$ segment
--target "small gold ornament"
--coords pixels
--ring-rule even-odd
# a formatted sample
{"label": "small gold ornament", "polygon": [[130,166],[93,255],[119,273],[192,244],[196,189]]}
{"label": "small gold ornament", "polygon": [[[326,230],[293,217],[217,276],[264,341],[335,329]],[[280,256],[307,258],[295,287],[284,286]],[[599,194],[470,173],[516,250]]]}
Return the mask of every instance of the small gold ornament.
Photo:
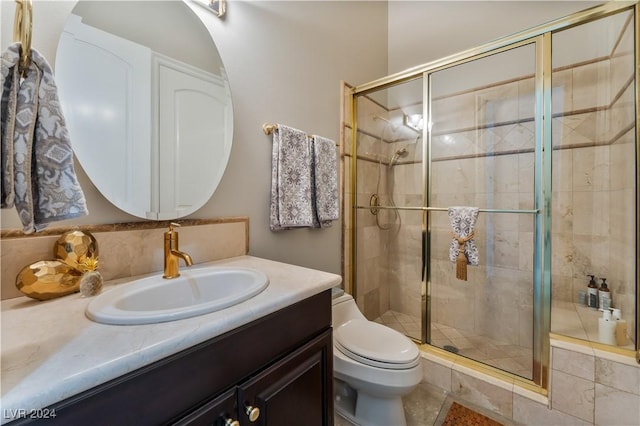
{"label": "small gold ornament", "polygon": [[74,293],[79,290],[79,283],[81,276],[81,272],[58,260],[50,260],[46,261],[39,261],[23,268],[19,273],[16,279],[16,286],[23,294],[34,299],[41,300],[46,300]]}
{"label": "small gold ornament", "polygon": [[103,283],[103,277],[97,270],[99,261],[97,256],[95,257],[92,256],[88,257],[82,257],[79,262],[79,269],[84,272],[81,278],[79,287],[81,295],[85,297],[93,296],[97,294],[101,291]]}
{"label": "small gold ornament", "polygon": [[23,268],[16,278],[16,287],[27,296],[39,300],[48,300],[81,291],[83,296],[97,294],[101,291],[103,279],[100,273],[96,271],[98,264],[98,248],[96,239],[90,233],[76,230],[64,233],[54,244],[53,251],[56,260],[45,260],[34,263]]}
{"label": "small gold ornament", "polygon": [[86,257],[94,257],[98,255],[98,248],[96,239],[91,233],[77,230],[64,233],[56,242],[54,246],[54,257],[63,261],[74,268],[79,269],[79,264],[80,260]]}
{"label": "small gold ornament", "polygon": [[84,272],[94,271],[97,270],[99,262],[98,257],[88,256],[90,257],[83,256],[80,260],[79,265],[79,269]]}

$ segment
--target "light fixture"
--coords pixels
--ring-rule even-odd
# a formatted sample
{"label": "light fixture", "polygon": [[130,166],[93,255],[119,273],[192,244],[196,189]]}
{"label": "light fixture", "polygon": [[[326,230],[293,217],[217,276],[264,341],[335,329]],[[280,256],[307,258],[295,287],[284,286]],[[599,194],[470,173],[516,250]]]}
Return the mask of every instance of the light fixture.
{"label": "light fixture", "polygon": [[421,133],[423,129],[423,118],[422,114],[417,113],[415,114],[405,114],[403,121],[404,125],[419,133]]}
{"label": "light fixture", "polygon": [[220,18],[224,16],[226,12],[226,0],[192,0],[196,3],[202,6],[211,12],[215,14]]}

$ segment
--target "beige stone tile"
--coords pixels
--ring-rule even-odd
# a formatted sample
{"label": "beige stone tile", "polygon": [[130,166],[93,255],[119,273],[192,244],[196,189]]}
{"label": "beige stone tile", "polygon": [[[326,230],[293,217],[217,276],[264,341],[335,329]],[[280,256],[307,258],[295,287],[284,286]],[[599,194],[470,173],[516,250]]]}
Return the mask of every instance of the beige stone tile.
{"label": "beige stone tile", "polygon": [[595,373],[595,361],[594,356],[575,352],[560,348],[553,348],[553,363],[552,368],[556,370],[591,381],[594,381]]}
{"label": "beige stone tile", "polygon": [[574,275],[575,257],[575,248],[573,244],[573,235],[569,232],[558,233],[558,232],[551,233],[551,245],[553,248],[553,255],[551,259],[551,270],[554,276],[572,277]]}
{"label": "beige stone tile", "polygon": [[552,112],[554,113],[565,112],[573,110],[573,99],[571,95],[573,74],[571,69],[565,69],[565,70],[554,72],[552,75],[552,84],[554,97],[552,95]]}
{"label": "beige stone tile", "polygon": [[573,190],[573,150],[567,149],[555,150],[552,153],[552,186],[554,192],[560,192],[564,191],[569,192]]}
{"label": "beige stone tile", "polygon": [[199,263],[244,255],[248,253],[246,229],[246,224],[243,222],[233,222],[211,225],[207,225],[201,229],[197,227],[185,227],[181,228],[180,245],[192,256],[195,263]]}
{"label": "beige stone tile", "polygon": [[573,225],[574,233],[578,234],[609,237],[610,228],[610,195],[609,191],[592,191],[587,192],[574,192],[573,197]]}
{"label": "beige stone tile", "polygon": [[637,394],[632,394],[599,384],[596,384],[595,389],[596,400],[595,407],[595,425],[602,425],[637,426],[640,422],[640,396]]}
{"label": "beige stone tile", "polygon": [[544,425],[563,426],[567,425],[576,426],[585,426],[593,424],[560,411],[550,409],[544,404],[532,400],[517,394],[513,394],[513,420],[519,424],[526,425]]}
{"label": "beige stone tile", "polygon": [[594,147],[582,148],[573,150],[573,191],[603,191],[609,189],[610,179],[609,146],[596,146]]}
{"label": "beige stone tile", "polygon": [[611,177],[610,182],[610,189],[612,190],[627,189],[633,187],[633,183],[635,180],[635,170],[634,163],[629,161],[629,158],[633,158],[634,154],[634,144],[616,143],[610,146],[610,173]]}
{"label": "beige stone tile", "polygon": [[474,348],[474,346],[472,342],[468,339],[463,337],[464,338],[455,338],[451,339],[453,345],[459,349],[470,349]]}
{"label": "beige stone tile", "polygon": [[[133,231],[131,236],[127,237],[130,241],[130,247],[131,257],[130,266],[132,275],[136,275],[163,270],[164,266],[164,229],[151,229],[145,230]],[[180,249],[187,252],[180,238]],[[193,246],[195,242],[191,241],[189,245]],[[180,230],[180,236],[182,236],[182,231]],[[181,263],[181,267],[185,265]]]}
{"label": "beige stone tile", "polygon": [[[117,231],[115,232],[102,232],[94,234],[98,243],[100,252],[99,256],[100,260],[99,269],[105,280],[127,277],[134,275],[131,268],[132,260],[138,265],[137,271],[146,271],[139,274],[152,272],[152,266],[147,258],[138,253],[132,252],[131,248],[140,245],[140,240],[138,236],[140,231]],[[162,253],[163,247],[158,244],[158,250]]]}
{"label": "beige stone tile", "polygon": [[513,358],[498,358],[496,359],[488,360],[487,363],[488,364],[505,371],[510,372],[515,374],[518,370],[519,371],[523,370],[522,365]]}
{"label": "beige stone tile", "polygon": [[[137,229],[135,224],[117,231],[92,231],[98,244],[100,262],[99,269],[105,280],[109,280],[161,271],[163,267],[164,228]],[[192,255],[195,264],[214,260],[246,254],[246,221],[230,221],[220,223],[183,226],[180,230],[181,237],[180,242],[182,250]],[[45,260],[53,258],[53,245],[59,236],[49,235],[50,236],[9,239],[2,239],[2,267],[3,297],[7,296],[5,287],[13,280],[6,278],[18,273],[12,271],[13,266],[37,256],[32,263],[38,260]],[[16,262],[15,255],[21,260]],[[111,228],[105,225],[105,229]]]}
{"label": "beige stone tile", "polygon": [[363,313],[367,319],[371,319],[376,318],[380,316],[379,307],[379,289],[377,288],[370,291],[364,295],[364,306]]}
{"label": "beige stone tile", "polygon": [[640,395],[640,366],[636,365],[635,366],[624,364],[601,358],[595,358],[595,381],[600,384],[637,395]]}
{"label": "beige stone tile", "polygon": [[552,232],[560,233],[561,232],[567,232],[573,229],[573,193],[570,191],[553,191],[552,196]]}
{"label": "beige stone tile", "polygon": [[452,376],[451,367],[453,363],[436,358],[436,357],[423,354],[422,364],[423,366],[423,374],[424,382],[431,384],[447,392],[451,392]]}
{"label": "beige stone tile", "polygon": [[529,119],[533,117],[535,113],[535,82],[533,78],[518,80],[518,96],[519,100],[518,115],[518,119]]}
{"label": "beige stone tile", "polygon": [[1,274],[0,278],[2,299],[6,299],[18,297],[23,295],[15,286],[17,276],[23,268],[41,260],[54,260],[53,252],[55,243],[59,237],[57,236],[40,236],[38,237],[18,238],[4,239],[0,240],[0,262],[2,266]]}
{"label": "beige stone tile", "polygon": [[431,333],[431,339],[434,340],[444,340],[448,338],[440,331],[440,330],[432,328]]}
{"label": "beige stone tile", "polygon": [[511,418],[513,413],[513,400],[512,396],[513,384],[509,384],[505,383],[500,385],[496,383],[492,383],[493,380],[487,379],[488,381],[482,380],[460,371],[454,370],[452,374],[451,392],[457,396],[503,416]]}
{"label": "beige stone tile", "polygon": [[552,301],[552,321],[551,328],[552,332],[563,335],[587,340],[587,335],[584,329],[580,318],[574,308],[572,303],[566,302],[571,304],[571,309],[564,309],[557,306],[560,305],[560,301]]}
{"label": "beige stone tile", "polygon": [[414,391],[403,397],[403,403],[407,426],[416,426],[433,425],[448,394],[440,388],[426,383],[420,383]]}
{"label": "beige stone tile", "polygon": [[632,130],[621,137],[620,132],[629,126],[634,125],[634,95],[633,84],[631,84],[625,91],[619,99],[617,99],[608,112],[610,125],[608,129],[610,133],[607,140],[612,140],[616,139],[616,143],[629,143],[629,140],[633,134],[633,130]]}
{"label": "beige stone tile", "polygon": [[487,354],[487,353],[480,350],[476,348],[470,348],[468,349],[464,348],[460,350],[459,354],[473,360],[486,363],[489,360],[493,357]]}
{"label": "beige stone tile", "polygon": [[565,276],[552,274],[551,289],[552,287],[552,297],[553,301],[573,302],[575,298],[573,290],[573,278]]}
{"label": "beige stone tile", "polygon": [[551,398],[553,410],[558,410],[587,421],[593,422],[594,408],[594,382],[576,377],[557,370],[553,370],[551,380]]}
{"label": "beige stone tile", "polygon": [[611,97],[608,88],[609,84],[601,84],[608,80],[609,72],[609,61],[602,61],[579,67],[573,68],[573,100],[575,109],[583,109],[606,104]]}
{"label": "beige stone tile", "polygon": [[440,330],[447,338],[452,339],[460,339],[465,337],[459,332],[459,331],[452,327],[442,327]]}

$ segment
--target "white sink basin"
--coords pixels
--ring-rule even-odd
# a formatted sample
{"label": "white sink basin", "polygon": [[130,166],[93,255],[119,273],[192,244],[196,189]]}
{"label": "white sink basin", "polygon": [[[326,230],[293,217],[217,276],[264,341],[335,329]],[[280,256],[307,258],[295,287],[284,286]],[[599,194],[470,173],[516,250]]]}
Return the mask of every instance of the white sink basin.
{"label": "white sink basin", "polygon": [[237,304],[253,297],[263,291],[269,284],[268,277],[262,272],[247,268],[206,267],[197,269],[182,269],[180,277],[172,279],[163,279],[161,274],[136,280],[119,286],[96,297],[86,308],[86,316],[93,321],[107,324],[132,325],[164,322],[187,318],[217,311]]}

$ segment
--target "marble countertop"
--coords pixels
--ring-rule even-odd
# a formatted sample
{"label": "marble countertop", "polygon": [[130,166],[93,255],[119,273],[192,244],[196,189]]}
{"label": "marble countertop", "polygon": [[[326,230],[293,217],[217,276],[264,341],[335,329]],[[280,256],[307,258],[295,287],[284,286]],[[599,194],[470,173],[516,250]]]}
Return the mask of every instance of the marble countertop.
{"label": "marble countertop", "polygon": [[[177,321],[146,325],[124,326],[99,324],[88,319],[83,312],[92,298],[82,298],[79,293],[53,300],[41,302],[25,297],[2,301],[1,332],[1,424],[7,423],[18,413],[28,413],[48,406],[214,337],[340,284],[341,277],[334,274],[249,256],[242,256],[193,266],[220,265],[254,268],[268,274],[270,285],[261,293],[249,300],[217,312]],[[105,282],[104,292],[138,277]]]}

